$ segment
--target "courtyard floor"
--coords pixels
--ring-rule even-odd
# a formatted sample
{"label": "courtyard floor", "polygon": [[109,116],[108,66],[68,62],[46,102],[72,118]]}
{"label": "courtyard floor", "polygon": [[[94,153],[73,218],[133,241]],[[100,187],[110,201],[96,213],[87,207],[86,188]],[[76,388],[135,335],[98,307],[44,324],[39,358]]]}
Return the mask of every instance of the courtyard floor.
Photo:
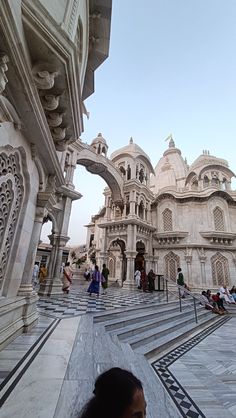
{"label": "courtyard floor", "polygon": [[86,293],[87,283],[74,287],[69,295],[51,298],[40,298],[38,303],[39,323],[28,333],[18,337],[0,352],[0,417],[8,418],[14,416],[18,418],[76,418],[81,407],[92,394],[94,379],[100,372],[115,365],[132,369],[142,380],[145,388],[147,382],[156,387],[157,395],[146,392],[148,407],[147,418],[204,417],[209,418],[236,417],[236,348],[235,344],[236,326],[236,316],[232,317],[220,327],[216,327],[207,333],[202,332],[183,343],[154,363],[150,364],[139,355],[133,353],[127,345],[119,346],[115,338],[108,338],[102,328],[95,328],[93,324],[93,314],[100,312],[120,312],[134,306],[141,306],[165,302],[165,296],[162,292],[144,293],[140,291],[109,287],[106,295],[90,296]]}

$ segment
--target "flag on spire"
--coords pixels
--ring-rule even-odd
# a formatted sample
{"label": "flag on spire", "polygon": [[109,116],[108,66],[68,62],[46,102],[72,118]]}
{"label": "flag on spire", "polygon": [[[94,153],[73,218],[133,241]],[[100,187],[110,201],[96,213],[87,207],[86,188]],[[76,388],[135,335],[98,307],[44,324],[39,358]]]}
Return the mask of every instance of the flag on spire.
{"label": "flag on spire", "polygon": [[169,141],[173,139],[172,136],[172,134],[169,134],[167,138],[166,137],[165,141]]}

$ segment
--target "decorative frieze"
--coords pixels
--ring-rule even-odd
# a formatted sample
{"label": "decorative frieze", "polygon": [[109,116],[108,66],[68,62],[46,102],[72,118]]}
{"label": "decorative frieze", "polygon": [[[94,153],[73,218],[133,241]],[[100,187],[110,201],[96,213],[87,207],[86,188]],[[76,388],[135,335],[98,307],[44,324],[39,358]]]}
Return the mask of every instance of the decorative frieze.
{"label": "decorative frieze", "polygon": [[19,216],[23,200],[24,192],[24,185],[20,162],[20,156],[18,150],[6,152],[6,150],[0,154],[0,220],[1,218],[0,227],[0,289],[1,289],[7,266],[10,252],[13,244],[16,226]]}

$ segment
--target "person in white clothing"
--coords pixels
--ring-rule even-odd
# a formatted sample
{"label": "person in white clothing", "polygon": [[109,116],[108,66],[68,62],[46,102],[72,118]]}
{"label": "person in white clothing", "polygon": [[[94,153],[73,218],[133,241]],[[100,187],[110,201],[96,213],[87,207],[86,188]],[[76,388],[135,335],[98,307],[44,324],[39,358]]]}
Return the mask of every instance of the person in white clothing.
{"label": "person in white clothing", "polygon": [[140,286],[141,274],[140,270],[137,269],[135,272],[134,277],[137,288],[139,289],[141,288]]}
{"label": "person in white clothing", "polygon": [[220,294],[220,297],[224,299],[226,303],[230,303],[235,304],[236,302],[234,300],[233,296],[230,294],[229,289],[225,286],[227,285],[222,285],[219,290]]}
{"label": "person in white clothing", "polygon": [[32,279],[33,290],[34,288],[35,290],[36,285],[37,287],[38,281],[39,267],[39,263],[37,262],[35,262],[35,264],[33,268]]}

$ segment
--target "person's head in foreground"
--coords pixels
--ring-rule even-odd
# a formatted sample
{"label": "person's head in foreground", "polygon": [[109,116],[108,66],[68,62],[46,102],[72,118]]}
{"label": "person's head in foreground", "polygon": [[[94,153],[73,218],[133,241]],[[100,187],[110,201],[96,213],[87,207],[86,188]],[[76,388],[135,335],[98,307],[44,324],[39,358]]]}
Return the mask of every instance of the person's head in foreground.
{"label": "person's head in foreground", "polygon": [[78,418],[146,418],[146,404],[143,391],[142,384],[130,371],[116,367],[108,370],[98,377],[95,383],[95,387],[93,392],[94,396],[85,406]]}

